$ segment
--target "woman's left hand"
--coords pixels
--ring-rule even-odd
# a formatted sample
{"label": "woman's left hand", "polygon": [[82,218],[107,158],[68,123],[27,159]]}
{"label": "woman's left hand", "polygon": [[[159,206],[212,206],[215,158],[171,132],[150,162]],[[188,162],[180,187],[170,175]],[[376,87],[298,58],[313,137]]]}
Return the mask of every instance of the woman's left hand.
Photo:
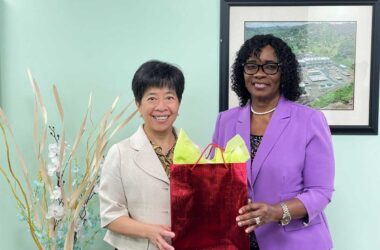
{"label": "woman's left hand", "polygon": [[281,221],[282,215],[282,210],[280,206],[276,205],[272,205],[265,203],[252,203],[249,199],[248,204],[239,209],[239,213],[240,215],[235,218],[237,222],[239,227],[247,227],[245,230],[246,233],[250,233],[260,226],[268,223]]}

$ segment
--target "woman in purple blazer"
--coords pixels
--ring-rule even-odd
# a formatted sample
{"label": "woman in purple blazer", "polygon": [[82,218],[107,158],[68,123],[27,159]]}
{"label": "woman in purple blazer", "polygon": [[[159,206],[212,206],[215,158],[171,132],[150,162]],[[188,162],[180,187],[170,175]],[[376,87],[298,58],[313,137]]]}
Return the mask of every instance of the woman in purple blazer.
{"label": "woman in purple blazer", "polygon": [[251,159],[246,163],[250,199],[247,205],[241,208],[236,219],[239,226],[243,227],[250,236],[250,249],[271,250],[327,250],[332,248],[332,241],[325,215],[323,211],[331,199],[333,191],[334,173],[334,159],[330,131],[324,116],[321,112],[294,102],[300,97],[299,81],[300,83],[299,66],[294,54],[286,43],[280,39],[271,35],[257,35],[246,41],[239,50],[232,68],[232,88],[239,98],[241,106],[219,113],[212,142],[224,147],[227,141],[237,134],[241,135],[251,153]]}

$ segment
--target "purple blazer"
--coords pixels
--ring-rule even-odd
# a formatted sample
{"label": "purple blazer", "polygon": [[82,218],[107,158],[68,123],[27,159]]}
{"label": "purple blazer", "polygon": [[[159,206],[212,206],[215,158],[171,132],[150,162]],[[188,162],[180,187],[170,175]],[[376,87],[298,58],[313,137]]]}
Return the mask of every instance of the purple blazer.
{"label": "purple blazer", "polygon": [[[254,202],[264,202],[273,204],[296,197],[304,204],[308,213],[308,220],[296,219],[292,220],[289,225],[284,226],[274,223],[266,224],[255,230],[260,250],[327,250],[332,248],[332,240],[328,227],[326,217],[323,210],[330,201],[334,190],[333,184],[334,180],[334,158],[330,131],[323,113],[302,105],[287,100],[281,97],[265,133],[252,164],[250,159],[246,162],[249,194]],[[250,152],[250,102],[246,106],[233,108],[219,114],[213,138],[213,142],[225,148],[226,142],[238,133],[243,138]]]}

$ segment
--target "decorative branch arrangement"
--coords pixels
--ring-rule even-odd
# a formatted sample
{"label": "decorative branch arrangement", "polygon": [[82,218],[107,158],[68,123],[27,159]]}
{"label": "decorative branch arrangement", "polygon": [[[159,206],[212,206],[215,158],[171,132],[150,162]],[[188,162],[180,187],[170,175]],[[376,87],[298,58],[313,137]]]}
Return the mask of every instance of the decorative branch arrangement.
{"label": "decorative branch arrangement", "polygon": [[[119,98],[117,97],[111,106],[104,114],[97,124],[91,123],[91,94],[88,103],[87,109],[72,147],[65,140],[65,120],[64,112],[56,86],[53,84],[53,92],[60,119],[60,133],[57,132],[56,127],[48,125],[48,116],[39,87],[28,70],[29,79],[35,95],[34,109],[33,142],[35,146],[35,163],[26,162],[22,152],[17,144],[8,119],[0,107],[0,128],[2,133],[5,151],[0,153],[0,157],[5,157],[6,167],[2,166],[0,161],[0,172],[5,178],[20,211],[21,219],[26,221],[31,235],[38,249],[62,249],[66,250],[77,249],[83,249],[85,245],[90,244],[96,233],[100,230],[99,217],[93,207],[98,205],[93,198],[97,193],[97,186],[101,167],[108,143],[112,137],[124,127],[133,117],[137,113],[137,109],[127,116],[126,112],[132,102],[118,113],[114,114]],[[21,169],[23,180],[15,173],[15,165]],[[33,182],[29,171],[37,171],[38,175]],[[11,155],[15,155],[18,160],[17,164],[11,159]],[[15,151],[11,153],[11,144]]]}

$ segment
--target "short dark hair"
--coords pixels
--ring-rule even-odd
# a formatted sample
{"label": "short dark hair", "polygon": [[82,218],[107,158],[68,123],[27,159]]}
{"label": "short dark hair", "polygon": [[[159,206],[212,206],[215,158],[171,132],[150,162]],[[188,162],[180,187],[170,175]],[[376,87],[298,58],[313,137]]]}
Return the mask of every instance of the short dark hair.
{"label": "short dark hair", "polygon": [[175,91],[178,98],[179,102],[181,102],[182,96],[184,89],[184,75],[180,69],[168,63],[163,62],[156,60],[148,61],[141,65],[135,73],[132,82],[132,89],[136,102],[140,103],[143,96],[146,90],[152,87],[159,87],[157,88],[167,87]]}
{"label": "short dark hair", "polygon": [[238,95],[240,106],[244,106],[251,97],[245,86],[243,63],[246,63],[247,59],[253,55],[259,56],[263,47],[269,45],[273,48],[281,64],[280,70],[281,74],[280,83],[280,92],[285,98],[292,101],[296,101],[302,93],[299,86],[300,80],[299,65],[295,55],[287,44],[281,39],[270,34],[264,35],[256,35],[244,42],[240,49],[237,53],[236,58],[232,67],[231,81],[232,83],[232,90]]}

